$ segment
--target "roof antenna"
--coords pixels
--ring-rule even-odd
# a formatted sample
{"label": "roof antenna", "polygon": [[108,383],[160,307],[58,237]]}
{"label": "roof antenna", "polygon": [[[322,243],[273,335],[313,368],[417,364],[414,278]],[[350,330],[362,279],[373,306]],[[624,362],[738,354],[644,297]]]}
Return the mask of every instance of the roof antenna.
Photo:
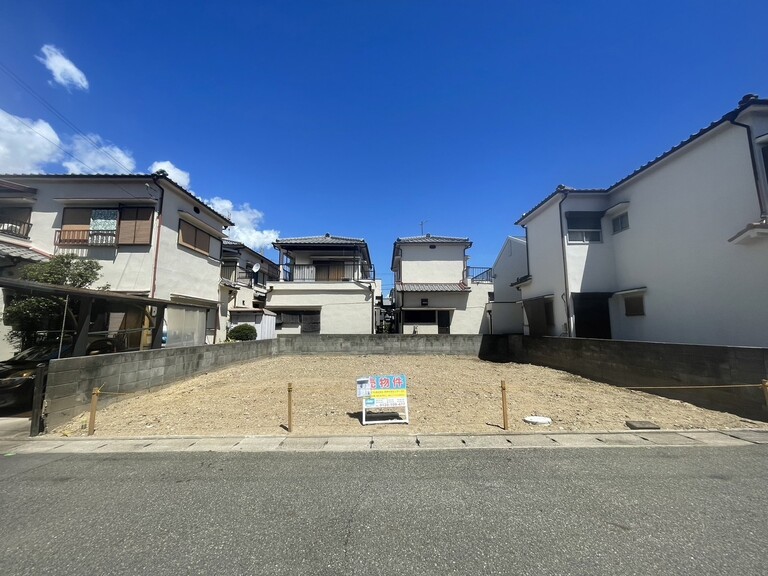
{"label": "roof antenna", "polygon": [[428,222],[428,220],[424,220],[420,222],[421,232],[422,237],[424,234],[424,224]]}

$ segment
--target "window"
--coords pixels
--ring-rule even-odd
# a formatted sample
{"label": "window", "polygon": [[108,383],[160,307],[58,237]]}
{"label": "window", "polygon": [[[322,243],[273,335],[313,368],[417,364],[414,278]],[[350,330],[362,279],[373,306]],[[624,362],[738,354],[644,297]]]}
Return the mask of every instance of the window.
{"label": "window", "polygon": [[643,295],[636,295],[632,296],[624,296],[625,312],[625,316],[644,316],[644,299]]}
{"label": "window", "polygon": [[211,236],[207,233],[197,228],[184,220],[179,220],[179,236],[178,241],[181,245],[206,255],[209,255],[211,247]]}
{"label": "window", "polygon": [[620,232],[629,228],[629,223],[628,214],[629,213],[625,212],[617,216],[612,219],[612,223],[613,233],[616,234]]}
{"label": "window", "polygon": [[403,324],[436,324],[436,310],[403,310]]}
{"label": "window", "polygon": [[118,244],[125,245],[151,245],[151,226],[154,208],[150,207],[94,208],[76,208],[71,207],[63,209],[61,230],[57,231],[55,243],[59,245],[114,246]]}
{"label": "window", "polygon": [[56,244],[63,245],[112,246],[116,244],[119,210],[115,208],[102,208],[98,209],[86,208],[65,208],[63,212],[61,230],[56,233]]}
{"label": "window", "polygon": [[566,216],[568,232],[568,241],[571,243],[598,243],[602,242],[602,231],[601,224],[602,212],[567,212]]}
{"label": "window", "polygon": [[152,230],[152,221],[154,209],[150,207],[123,207],[120,212],[118,243],[120,245],[147,245],[151,244]]}

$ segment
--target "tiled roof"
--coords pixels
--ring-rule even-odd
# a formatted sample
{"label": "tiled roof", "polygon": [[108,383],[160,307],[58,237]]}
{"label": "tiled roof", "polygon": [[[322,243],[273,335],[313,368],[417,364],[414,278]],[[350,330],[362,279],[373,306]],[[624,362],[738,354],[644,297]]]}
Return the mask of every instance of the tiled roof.
{"label": "tiled roof", "polygon": [[156,174],[0,174],[0,179],[74,179],[88,179],[92,180],[105,179],[117,179],[134,180],[163,179],[170,183],[183,193],[203,206],[213,214],[225,221],[230,226],[234,226],[234,222],[208,205],[200,198],[190,192],[167,176],[159,176]]}
{"label": "tiled roof", "polygon": [[462,283],[409,283],[397,282],[396,286],[396,290],[402,292],[459,292],[470,291],[469,287]]}
{"label": "tiled roof", "polygon": [[407,243],[468,243],[470,242],[469,238],[438,236],[428,234],[423,236],[397,238],[396,243],[406,244]]}
{"label": "tiled roof", "polygon": [[289,238],[279,238],[273,243],[274,245],[309,244],[366,244],[364,239],[336,236],[330,234],[326,234],[323,236],[299,237]]}
{"label": "tiled roof", "polygon": [[28,248],[3,242],[0,242],[0,256],[8,258],[16,258],[36,262],[41,262],[48,261],[50,258],[44,254]]}

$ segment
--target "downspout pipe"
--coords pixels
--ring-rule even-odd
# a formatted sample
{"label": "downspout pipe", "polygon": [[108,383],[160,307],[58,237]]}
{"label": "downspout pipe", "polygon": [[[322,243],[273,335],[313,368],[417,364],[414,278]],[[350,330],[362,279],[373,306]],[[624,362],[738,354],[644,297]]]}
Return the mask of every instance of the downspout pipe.
{"label": "downspout pipe", "polygon": [[156,174],[152,174],[153,183],[160,189],[160,195],[158,209],[157,227],[156,238],[155,253],[152,273],[152,277],[150,297],[154,299],[156,292],[158,262],[160,247],[160,238],[162,222],[164,195],[164,188],[159,183],[160,175]]}
{"label": "downspout pipe", "polygon": [[751,126],[738,122],[733,119],[728,120],[732,125],[742,127],[746,129],[747,136],[753,173],[760,212],[760,222],[764,224],[768,222],[768,208],[766,200],[761,192],[759,178],[758,164],[755,155],[752,132]]}
{"label": "downspout pipe", "polygon": [[570,299],[570,291],[568,277],[568,270],[566,254],[566,239],[565,232],[563,228],[563,218],[562,205],[568,196],[567,189],[562,185],[558,187],[562,197],[558,204],[558,208],[561,237],[561,248],[564,279],[564,289],[565,287],[564,301],[566,312],[566,333],[568,337],[572,337],[571,322]]}

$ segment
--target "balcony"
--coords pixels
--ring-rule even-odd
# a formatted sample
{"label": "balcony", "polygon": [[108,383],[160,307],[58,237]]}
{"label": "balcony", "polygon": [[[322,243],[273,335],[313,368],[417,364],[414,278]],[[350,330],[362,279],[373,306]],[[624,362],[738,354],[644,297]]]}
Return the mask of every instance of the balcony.
{"label": "balcony", "polygon": [[116,246],[117,230],[57,230],[55,233],[55,245],[60,246]]}
{"label": "balcony", "polygon": [[287,264],[283,265],[283,277],[284,281],[293,282],[344,282],[375,279],[375,270],[371,267],[370,269],[366,267],[360,268],[360,263],[350,262],[331,262],[313,265],[309,265]]}
{"label": "balcony", "polygon": [[233,265],[221,265],[221,278],[237,284],[241,286],[249,287],[253,287],[253,273],[250,271],[242,267]]}
{"label": "balcony", "polygon": [[20,238],[29,238],[29,234],[31,230],[32,224],[29,222],[10,219],[8,218],[0,217],[0,233]]}
{"label": "balcony", "polygon": [[474,283],[483,283],[481,282],[492,283],[493,281],[493,269],[484,267],[467,267],[467,277]]}

